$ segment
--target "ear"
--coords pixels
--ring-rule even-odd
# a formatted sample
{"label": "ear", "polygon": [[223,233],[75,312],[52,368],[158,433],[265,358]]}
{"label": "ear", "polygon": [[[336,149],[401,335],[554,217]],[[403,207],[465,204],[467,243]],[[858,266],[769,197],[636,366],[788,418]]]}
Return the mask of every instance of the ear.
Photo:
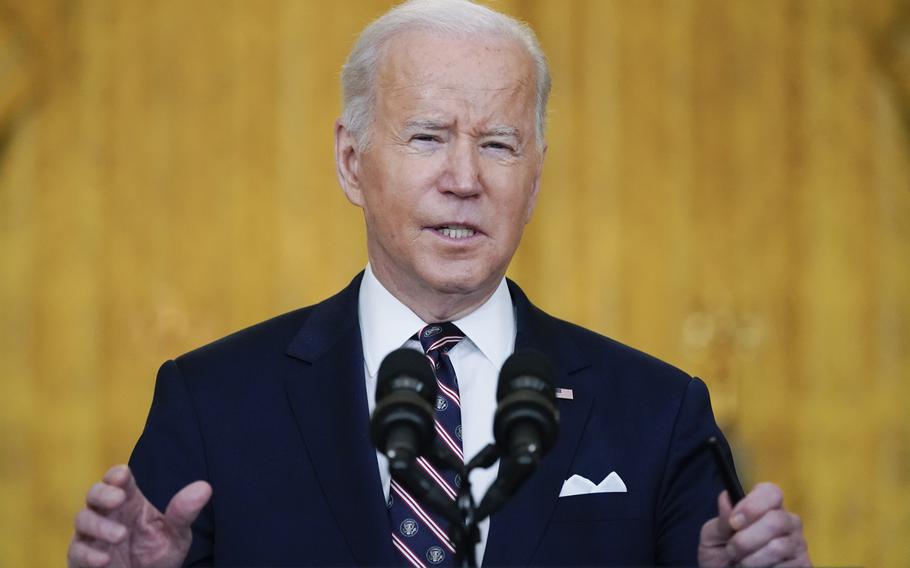
{"label": "ear", "polygon": [[336,164],[336,172],[341,187],[349,201],[358,206],[362,207],[364,202],[360,181],[361,156],[356,139],[350,131],[339,119],[335,122],[334,135],[334,153]]}
{"label": "ear", "polygon": [[539,192],[543,166],[547,151],[547,147],[545,144],[540,154],[535,174],[533,179],[531,192],[525,216],[525,224],[529,223],[535,208]]}

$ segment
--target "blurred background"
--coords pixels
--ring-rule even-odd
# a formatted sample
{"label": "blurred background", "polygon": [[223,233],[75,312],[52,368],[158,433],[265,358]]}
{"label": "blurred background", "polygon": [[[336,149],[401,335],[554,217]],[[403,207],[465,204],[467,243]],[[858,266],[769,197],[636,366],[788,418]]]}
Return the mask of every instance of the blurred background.
{"label": "blurred background", "polygon": [[[774,480],[784,488],[790,507],[803,515],[813,560],[820,565],[910,566],[910,2],[899,0],[505,0],[490,4],[533,24],[551,61],[554,87],[550,110],[549,151],[539,208],[509,273],[542,308],[666,359],[708,382],[719,419],[734,444],[743,481]],[[157,368],[164,360],[270,316],[318,301],[340,289],[366,262],[362,218],[337,187],[331,148],[332,125],[339,112],[338,71],[359,29],[390,6],[391,1],[243,0],[0,0],[0,567],[62,565],[74,517],[89,486],[112,464],[125,462],[145,420]]]}

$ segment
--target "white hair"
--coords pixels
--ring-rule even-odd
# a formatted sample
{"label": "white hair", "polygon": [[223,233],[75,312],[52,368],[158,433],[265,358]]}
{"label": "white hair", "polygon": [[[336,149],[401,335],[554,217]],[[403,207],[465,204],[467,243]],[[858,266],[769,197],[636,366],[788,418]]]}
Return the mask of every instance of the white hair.
{"label": "white hair", "polygon": [[469,0],[408,0],[388,11],[364,29],[346,60],[341,73],[343,111],[341,121],[352,134],[361,150],[369,145],[376,96],[375,77],[389,39],[397,33],[410,30],[427,30],[452,36],[483,36],[518,41],[525,47],[534,61],[536,73],[536,139],[539,147],[543,145],[546,119],[546,110],[551,84],[547,60],[534,33],[527,24]]}

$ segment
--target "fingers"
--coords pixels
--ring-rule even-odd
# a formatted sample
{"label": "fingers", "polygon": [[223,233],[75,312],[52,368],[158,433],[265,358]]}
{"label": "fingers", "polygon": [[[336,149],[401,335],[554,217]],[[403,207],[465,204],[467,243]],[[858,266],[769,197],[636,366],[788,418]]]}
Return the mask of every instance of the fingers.
{"label": "fingers", "polygon": [[124,465],[117,465],[107,471],[100,482],[93,485],[86,496],[86,502],[89,507],[102,512],[109,512],[123,505],[123,503],[132,498],[138,493],[134,479],[128,467]]}
{"label": "fingers", "polygon": [[122,541],[127,535],[127,529],[123,525],[101,515],[96,511],[89,509],[84,509],[77,514],[75,521],[75,527],[77,536],[81,538],[95,539],[110,544],[116,544]]}
{"label": "fingers", "polygon": [[89,490],[86,496],[86,504],[93,509],[102,512],[108,512],[113,510],[122,505],[126,500],[126,494],[122,488],[102,482],[93,485]]}
{"label": "fingers", "polygon": [[699,564],[706,566],[811,566],[800,517],[783,509],[783,493],[777,486],[769,483],[758,484],[737,506],[732,507],[725,491],[718,497],[718,516],[706,523],[702,528],[699,546]]}
{"label": "fingers", "polygon": [[86,507],[77,514],[74,521],[75,533],[68,551],[68,560],[71,567],[91,567],[106,566],[111,560],[108,548],[124,541],[128,533],[127,527],[117,521],[121,512],[129,501],[130,492],[137,494],[131,472],[126,466],[114,466],[104,475],[101,482],[95,483],[86,494]]}
{"label": "fingers", "polygon": [[805,539],[801,538],[801,543],[799,544],[796,556],[792,558],[779,563],[775,566],[779,568],[803,568],[812,567],[812,563],[809,557]]}
{"label": "fingers", "polygon": [[808,556],[807,545],[802,533],[792,533],[788,535],[779,537],[769,542],[762,548],[742,560],[739,564],[745,567],[758,567],[773,566],[783,568],[804,568],[813,566]]}
{"label": "fingers", "polygon": [[111,559],[109,554],[92,547],[83,540],[73,539],[69,547],[67,555],[68,565],[69,568],[80,568],[84,567],[91,568],[100,568],[108,565]]}
{"label": "fingers", "polygon": [[779,509],[768,512],[746,528],[736,533],[729,541],[727,545],[728,554],[735,559],[742,559],[753,558],[760,565],[770,565],[775,562],[790,558],[795,554],[797,542],[793,535],[800,535],[801,525],[798,516]]}
{"label": "fingers", "polygon": [[783,508],[783,493],[779,487],[770,483],[760,483],[734,507],[730,517],[730,526],[735,530],[741,530],[763,517],[767,512]]}
{"label": "fingers", "polygon": [[166,518],[178,529],[188,529],[195,520],[212,495],[212,488],[207,482],[198,481],[188,485],[179,491],[170,501],[165,512]]}
{"label": "fingers", "polygon": [[107,471],[102,479],[104,483],[121,488],[125,492],[128,499],[132,497],[137,490],[135,480],[128,466],[122,464],[114,466]]}
{"label": "fingers", "polygon": [[108,470],[103,477],[101,482],[90,489],[87,499],[89,506],[106,515],[113,517],[130,528],[139,520],[138,516],[147,508],[151,506],[137,486],[134,476],[127,465],[117,465]]}
{"label": "fingers", "polygon": [[768,542],[760,549],[742,559],[738,564],[744,567],[758,567],[779,566],[781,562],[795,557],[797,550],[797,539],[790,535],[785,535],[773,539]]}

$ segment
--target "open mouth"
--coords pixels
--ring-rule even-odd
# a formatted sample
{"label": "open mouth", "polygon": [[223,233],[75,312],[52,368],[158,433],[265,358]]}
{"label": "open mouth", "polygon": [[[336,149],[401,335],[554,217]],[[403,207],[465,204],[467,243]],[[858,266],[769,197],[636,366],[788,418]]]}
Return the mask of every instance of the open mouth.
{"label": "open mouth", "polygon": [[463,239],[473,237],[477,232],[474,228],[462,225],[442,225],[433,229],[447,238],[458,239]]}

